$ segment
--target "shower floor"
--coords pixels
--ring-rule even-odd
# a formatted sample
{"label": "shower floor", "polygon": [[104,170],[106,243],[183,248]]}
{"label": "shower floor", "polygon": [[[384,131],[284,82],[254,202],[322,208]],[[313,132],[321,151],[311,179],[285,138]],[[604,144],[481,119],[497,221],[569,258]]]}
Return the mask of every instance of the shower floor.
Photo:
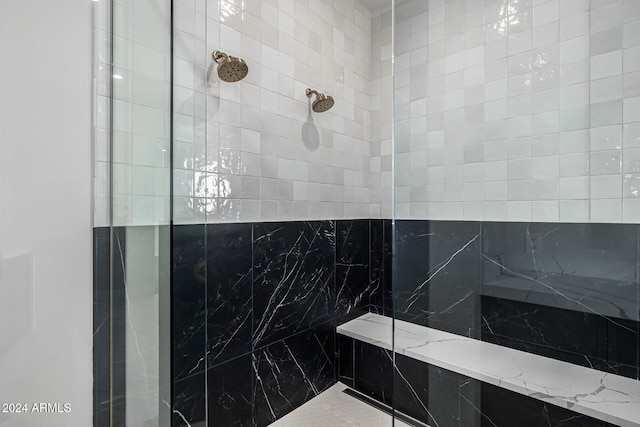
{"label": "shower floor", "polygon": [[[392,427],[392,416],[385,413],[361,401],[342,392],[346,387],[343,383],[338,383],[332,387],[314,398],[294,411],[272,424],[271,427],[316,427],[339,426]],[[410,427],[406,423],[396,420],[395,427]]]}

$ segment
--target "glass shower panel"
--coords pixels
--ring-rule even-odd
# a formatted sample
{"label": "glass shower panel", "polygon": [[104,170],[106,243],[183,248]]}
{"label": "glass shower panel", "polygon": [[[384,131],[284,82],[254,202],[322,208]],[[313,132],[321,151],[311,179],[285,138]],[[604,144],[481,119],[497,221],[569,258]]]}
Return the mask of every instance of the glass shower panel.
{"label": "glass shower panel", "polygon": [[105,76],[110,90],[110,124],[108,178],[110,186],[108,225],[96,243],[106,245],[101,254],[111,257],[107,266],[100,259],[97,264],[109,270],[104,277],[97,277],[98,287],[106,276],[108,293],[100,293],[98,298],[108,298],[105,302],[97,301],[101,308],[108,310],[109,340],[98,344],[96,354],[106,350],[110,356],[109,365],[97,377],[107,376],[109,408],[96,414],[96,425],[168,426],[170,417],[170,307],[169,303],[170,265],[170,121],[170,102],[171,2],[167,0],[146,0],[131,2],[113,0],[100,6],[101,20],[109,20],[111,62]]}
{"label": "glass shower panel", "polygon": [[[173,277],[172,284],[172,378],[173,425],[185,425],[202,426],[207,425],[207,368],[209,364],[206,347],[208,330],[207,309],[209,278],[211,267],[208,261],[208,242],[206,218],[212,211],[213,204],[205,204],[207,195],[217,194],[217,180],[213,173],[217,167],[217,162],[209,162],[204,141],[209,131],[206,120],[207,106],[205,102],[207,47],[202,41],[207,22],[207,10],[215,2],[174,2],[172,35],[173,39],[173,54],[171,59],[174,71],[172,85],[173,97],[172,132],[173,142],[173,166],[172,175],[174,191],[172,201],[174,220],[172,227]],[[226,423],[220,418],[221,425]]]}
{"label": "glass shower panel", "polygon": [[394,408],[427,424],[443,426],[582,425],[586,426],[637,425],[640,412],[639,238],[635,158],[639,74],[631,63],[636,42],[630,31],[639,23],[640,13],[635,2],[493,1],[396,1],[395,11],[394,230]]}

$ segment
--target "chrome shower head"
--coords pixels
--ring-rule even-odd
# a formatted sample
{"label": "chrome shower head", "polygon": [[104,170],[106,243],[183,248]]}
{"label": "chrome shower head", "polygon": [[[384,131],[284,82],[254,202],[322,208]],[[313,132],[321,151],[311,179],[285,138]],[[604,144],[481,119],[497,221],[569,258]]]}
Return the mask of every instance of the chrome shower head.
{"label": "chrome shower head", "polygon": [[325,94],[316,91],[309,88],[305,91],[308,98],[315,94],[317,98],[313,101],[312,106],[313,111],[320,113],[327,111],[333,107],[334,103],[334,98]]}
{"label": "chrome shower head", "polygon": [[247,75],[249,70],[247,65],[244,60],[236,57],[230,56],[225,53],[216,50],[212,54],[214,60],[218,63],[217,72],[220,79],[226,82],[236,82],[241,80]]}

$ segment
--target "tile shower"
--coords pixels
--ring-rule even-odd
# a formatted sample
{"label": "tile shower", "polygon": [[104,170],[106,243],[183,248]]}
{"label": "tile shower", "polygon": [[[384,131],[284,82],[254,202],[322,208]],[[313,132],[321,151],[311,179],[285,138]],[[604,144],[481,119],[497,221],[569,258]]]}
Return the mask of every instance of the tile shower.
{"label": "tile shower", "polygon": [[[171,274],[171,425],[269,425],[339,382],[430,426],[599,426],[618,425],[617,418],[548,403],[554,397],[520,393],[335,331],[337,327],[370,313],[633,380],[640,380],[640,243],[637,154],[640,138],[640,2],[617,0],[410,0],[376,3],[351,0],[173,1],[172,29],[167,7],[157,20],[164,46],[133,30],[128,38],[134,60],[121,73],[135,82],[120,103],[130,104],[131,128],[122,127],[114,134],[119,144],[132,144],[128,155],[98,163],[116,162],[114,222],[119,240],[136,242],[134,229],[162,226],[161,250]],[[210,52],[219,49],[246,60],[250,73],[239,83],[220,82]],[[304,91],[310,87],[333,96],[337,102],[328,113],[313,112]],[[136,55],[171,61],[173,74],[150,75]],[[140,20],[161,1],[149,0],[131,19]],[[95,230],[104,244],[95,252],[109,253],[104,229]],[[110,272],[127,286],[127,269]],[[126,312],[111,312],[124,330]],[[149,97],[154,88],[165,92],[164,99]],[[638,406],[638,393],[624,397]],[[152,163],[139,153],[155,152]],[[567,397],[577,403],[589,395]],[[172,149],[171,169],[166,155]]]}
{"label": "tile shower", "polygon": [[[372,228],[382,229],[381,220],[323,221],[190,225],[177,226],[174,232],[174,279],[173,308],[174,352],[174,407],[190,422],[204,420],[206,406],[209,418],[233,425],[268,425],[334,384],[336,372],[335,325],[368,312],[381,295],[382,255],[370,251],[378,245],[374,239],[382,233],[370,234]],[[201,357],[207,353],[207,370]]]}

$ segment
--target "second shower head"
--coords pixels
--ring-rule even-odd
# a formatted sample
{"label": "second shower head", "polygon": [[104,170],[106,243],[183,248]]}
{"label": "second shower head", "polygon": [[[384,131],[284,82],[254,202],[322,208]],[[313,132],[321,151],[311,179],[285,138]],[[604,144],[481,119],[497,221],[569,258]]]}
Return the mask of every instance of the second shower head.
{"label": "second shower head", "polygon": [[248,66],[244,60],[236,57],[230,56],[225,53],[215,50],[212,54],[213,58],[218,64],[217,72],[220,79],[226,82],[230,82],[231,83],[239,81],[246,77],[249,71]]}
{"label": "second shower head", "polygon": [[332,96],[327,95],[308,88],[306,91],[307,98],[311,98],[315,94],[317,98],[313,101],[312,106],[313,111],[320,113],[327,111],[332,108],[334,104],[334,100]]}

